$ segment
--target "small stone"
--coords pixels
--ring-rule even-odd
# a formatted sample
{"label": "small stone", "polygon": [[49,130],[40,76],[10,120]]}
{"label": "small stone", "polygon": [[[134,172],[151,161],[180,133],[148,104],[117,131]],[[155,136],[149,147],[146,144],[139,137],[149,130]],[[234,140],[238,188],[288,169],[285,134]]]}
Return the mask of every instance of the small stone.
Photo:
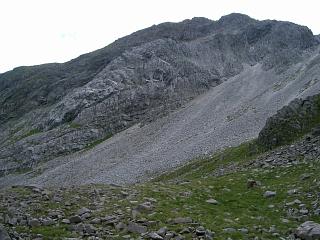
{"label": "small stone", "polygon": [[17,225],[18,219],[14,217],[12,218],[10,218],[8,222],[8,224],[13,225],[11,226]]}
{"label": "small stone", "polygon": [[314,214],[318,216],[320,216],[320,208],[319,208],[315,210],[314,209]]}
{"label": "small stone", "polygon": [[168,230],[167,227],[163,227],[161,228],[157,231],[157,235],[158,234],[163,237],[165,236]]}
{"label": "small stone", "polygon": [[293,201],[295,204],[301,204],[302,202],[300,200],[296,199]]}
{"label": "small stone", "polygon": [[69,228],[73,230],[72,231],[78,232],[79,233],[83,233],[84,231],[84,224],[80,223],[79,224],[73,225]]}
{"label": "small stone", "polygon": [[206,230],[204,238],[206,240],[213,240],[214,236],[215,233],[210,231],[211,230]]}
{"label": "small stone", "polygon": [[149,235],[150,238],[156,240],[163,240],[163,237],[158,234],[154,232],[151,232]]}
{"label": "small stone", "polygon": [[132,210],[132,214],[131,212],[132,216],[132,218],[135,220],[138,216],[140,213],[140,212],[136,210]]}
{"label": "small stone", "polygon": [[247,228],[241,228],[239,229],[238,230],[238,231],[244,234],[247,234],[249,232]]}
{"label": "small stone", "polygon": [[68,219],[62,219],[62,221],[61,222],[65,224],[70,224],[70,220]]}
{"label": "small stone", "polygon": [[88,212],[81,215],[82,220],[83,219],[87,219],[91,217],[91,213]]}
{"label": "small stone", "polygon": [[299,204],[299,208],[305,209],[306,205],[304,204]]}
{"label": "small stone", "polygon": [[276,196],[276,192],[272,191],[266,191],[263,196],[266,198],[276,197],[274,196]]}
{"label": "small stone", "polygon": [[250,178],[247,182],[247,188],[253,188],[259,185],[257,183],[255,180],[251,179]]}
{"label": "small stone", "polygon": [[165,240],[171,240],[175,235],[175,233],[171,232],[170,232],[166,233],[166,235],[164,237]]}
{"label": "small stone", "polygon": [[85,224],[84,226],[84,230],[86,233],[91,235],[95,233],[96,232],[96,228],[89,224]]}
{"label": "small stone", "polygon": [[89,209],[84,207],[82,208],[79,210],[78,209],[77,215],[81,216],[82,215],[86,213],[90,213],[92,211]]}
{"label": "small stone", "polygon": [[149,202],[144,202],[146,203],[139,204],[136,208],[137,211],[140,212],[151,212],[153,208],[152,204]]}
{"label": "small stone", "polygon": [[288,223],[291,222],[287,219],[281,219],[282,223]]}
{"label": "small stone", "polygon": [[196,228],[196,234],[197,236],[201,236],[205,235],[206,231],[204,227],[202,226],[198,226],[200,227]]}
{"label": "small stone", "polygon": [[46,226],[54,225],[55,223],[53,219],[49,218],[45,219],[42,221],[42,223],[45,227]]}
{"label": "small stone", "polygon": [[190,233],[190,229],[188,228],[184,228],[178,233],[182,234],[186,234]]}
{"label": "small stone", "polygon": [[60,213],[59,211],[58,211],[50,211],[48,214],[49,217],[57,219],[58,217],[59,219]]}
{"label": "small stone", "polygon": [[214,199],[209,199],[205,201],[207,202],[205,203],[214,204],[212,205],[217,205],[218,203],[218,201]]}
{"label": "small stone", "polygon": [[277,232],[277,230],[275,226],[273,224],[269,229],[270,234],[271,233],[273,233]]}
{"label": "small stone", "polygon": [[135,233],[140,233],[138,234],[146,233],[147,231],[147,227],[133,222],[129,222],[127,228],[128,232]]}
{"label": "small stone", "polygon": [[223,232],[228,233],[232,233],[236,232],[236,229],[232,228],[227,228],[223,229]]}
{"label": "small stone", "polygon": [[126,197],[130,194],[124,191],[121,191],[120,194],[123,195],[121,196],[125,198]]}
{"label": "small stone", "polygon": [[91,220],[90,223],[93,224],[100,224],[101,223],[101,219],[99,218],[95,218]]}
{"label": "small stone", "polygon": [[119,223],[115,225],[116,230],[120,231],[126,228],[126,226],[123,222],[119,222]]}
{"label": "small stone", "polygon": [[312,176],[310,174],[306,173],[304,175],[303,173],[300,177],[301,180],[303,181],[308,179]]}
{"label": "small stone", "polygon": [[179,235],[175,237],[174,240],[184,240],[186,238],[181,235]]}
{"label": "small stone", "polygon": [[36,227],[41,225],[39,220],[37,219],[33,219],[29,221],[29,225],[32,227]]}
{"label": "small stone", "polygon": [[292,190],[288,190],[287,193],[290,195],[297,194],[298,192],[298,190],[296,189],[290,189]]}
{"label": "small stone", "polygon": [[299,209],[299,213],[303,215],[306,215],[310,212],[306,209],[301,209],[300,211]]}
{"label": "small stone", "polygon": [[82,220],[80,216],[76,215],[69,218],[70,223],[78,223],[82,222]]}

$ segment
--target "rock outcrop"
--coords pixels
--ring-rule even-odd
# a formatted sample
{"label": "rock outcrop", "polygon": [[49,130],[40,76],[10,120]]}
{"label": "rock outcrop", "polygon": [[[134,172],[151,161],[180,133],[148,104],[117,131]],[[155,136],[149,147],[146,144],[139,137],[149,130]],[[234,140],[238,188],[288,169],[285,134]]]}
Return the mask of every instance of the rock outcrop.
{"label": "rock outcrop", "polygon": [[304,134],[309,132],[312,128],[320,124],[320,95],[318,94],[311,97],[307,97],[306,99],[296,99],[289,104],[278,111],[275,115],[271,117],[267,120],[266,125],[259,134],[258,141],[259,144],[267,149],[271,149],[277,146],[287,144],[296,139]]}

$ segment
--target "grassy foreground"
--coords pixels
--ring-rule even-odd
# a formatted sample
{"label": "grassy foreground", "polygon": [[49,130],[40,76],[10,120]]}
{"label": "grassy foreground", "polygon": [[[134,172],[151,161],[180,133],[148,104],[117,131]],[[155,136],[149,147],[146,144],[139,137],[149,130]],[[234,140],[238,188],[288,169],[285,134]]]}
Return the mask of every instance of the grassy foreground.
{"label": "grassy foreground", "polygon": [[[47,215],[50,211],[57,210],[63,211],[66,217],[73,215],[80,207],[92,208],[92,202],[101,201],[99,211],[94,211],[92,217],[98,218],[120,212],[124,216],[122,221],[125,223],[132,220],[132,210],[138,204],[151,199],[154,206],[153,212],[139,213],[135,218],[149,221],[155,223],[148,227],[148,231],[156,231],[165,226],[172,231],[179,233],[187,228],[201,225],[215,233],[214,239],[252,239],[256,236],[260,239],[277,239],[288,236],[298,225],[307,220],[320,221],[320,217],[312,213],[313,205],[319,196],[320,188],[319,174],[320,168],[319,160],[296,165],[262,169],[246,168],[218,177],[212,175],[214,171],[233,162],[240,165],[257,156],[251,152],[250,142],[237,147],[228,149],[208,159],[198,160],[172,172],[161,176],[149,183],[136,185],[129,188],[100,185],[88,186],[66,190],[61,190],[62,203],[58,203],[53,200],[43,201],[37,201],[36,205],[29,207],[28,213],[35,217],[42,217]],[[41,234],[44,239],[62,239],[66,237],[78,237],[75,232],[70,231],[69,225],[61,223],[53,226],[24,227],[20,226],[14,228],[18,233]],[[31,196],[31,190],[22,188],[15,188],[7,190],[15,194],[20,201]],[[172,224],[170,220],[178,217],[191,217],[194,224]],[[298,199],[310,213],[303,217],[299,216],[299,204],[289,204]],[[129,234],[124,231],[114,232],[112,239],[122,239]],[[266,198],[262,195],[268,190],[277,192],[276,197]],[[247,187],[248,179],[254,179],[260,185],[252,188]],[[93,190],[103,197],[103,201],[92,197]],[[184,239],[192,239],[191,234],[183,233]],[[205,202],[210,199],[215,199],[219,203],[215,204]],[[102,224],[94,224],[99,229],[107,227]],[[65,202],[74,202],[70,207],[65,207]],[[136,239],[139,234],[130,234],[131,238]],[[296,194],[289,194],[292,189],[296,190]],[[301,176],[307,175],[309,176],[302,181]]]}

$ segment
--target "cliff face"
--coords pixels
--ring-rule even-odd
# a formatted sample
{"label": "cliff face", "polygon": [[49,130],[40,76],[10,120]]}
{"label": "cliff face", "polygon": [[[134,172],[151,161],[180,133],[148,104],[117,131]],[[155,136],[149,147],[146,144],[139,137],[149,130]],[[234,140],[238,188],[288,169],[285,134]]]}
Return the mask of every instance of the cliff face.
{"label": "cliff face", "polygon": [[[120,39],[104,48],[82,56],[64,64],[51,64],[29,67],[21,67],[0,75],[0,166],[2,173],[31,168],[40,163],[56,157],[91,147],[114,134],[138,123],[144,125],[168,114],[197,96],[241,73],[245,67],[261,64],[263,71],[273,71],[282,76],[291,67],[314,55],[319,42],[308,28],[286,22],[270,21],[257,21],[241,14],[232,14],[223,17],[218,21],[213,21],[203,18],[196,18],[178,23],[165,23],[142,30]],[[314,68],[308,69],[302,71],[311,72]]]}

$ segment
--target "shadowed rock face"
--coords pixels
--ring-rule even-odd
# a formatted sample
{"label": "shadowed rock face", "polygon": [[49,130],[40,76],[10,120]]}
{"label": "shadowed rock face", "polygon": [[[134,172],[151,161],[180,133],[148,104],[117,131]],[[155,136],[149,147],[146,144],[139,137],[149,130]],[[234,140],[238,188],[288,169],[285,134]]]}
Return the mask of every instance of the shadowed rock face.
{"label": "shadowed rock face", "polygon": [[165,23],[142,30],[120,39],[104,48],[82,56],[63,64],[51,64],[29,67],[21,67],[0,75],[0,167],[3,172],[32,167],[43,161],[80,150],[95,144],[100,140],[138,123],[145,124],[168,114],[192,99],[243,71],[245,65],[261,64],[264,70],[272,70],[280,75],[291,66],[298,63],[315,50],[319,42],[308,28],[286,22],[270,21],[257,21],[241,14],[230,14],[217,21],[201,18],[195,18],[178,23]]}
{"label": "shadowed rock face", "polygon": [[319,126],[320,122],[320,94],[316,94],[318,95],[311,96],[304,99],[296,99],[289,104],[289,105],[282,108],[273,116],[268,119],[265,126],[259,134],[258,142],[267,149],[271,149],[275,147],[290,143],[291,141],[296,139],[304,134],[309,132],[311,128]]}

